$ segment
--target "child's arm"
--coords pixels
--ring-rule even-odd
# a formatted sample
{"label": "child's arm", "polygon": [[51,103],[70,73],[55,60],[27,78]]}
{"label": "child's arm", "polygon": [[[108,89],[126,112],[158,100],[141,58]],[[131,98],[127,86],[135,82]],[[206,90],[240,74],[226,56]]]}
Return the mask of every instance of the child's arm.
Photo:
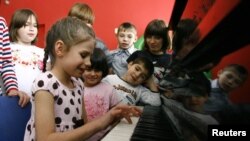
{"label": "child's arm", "polygon": [[101,117],[86,124],[76,129],[70,130],[72,131],[62,132],[56,132],[55,130],[54,103],[54,99],[52,94],[51,94],[47,91],[45,91],[41,90],[36,92],[35,97],[35,117],[36,133],[36,137],[37,141],[53,141],[57,140],[64,141],[81,141],[86,139],[95,133],[106,128],[108,126],[114,122],[124,117],[130,122],[131,122],[130,116],[138,116],[141,114],[141,110],[135,107],[126,105],[120,105],[116,106],[113,108],[111,110]]}
{"label": "child's arm", "polygon": [[2,43],[0,45],[0,51],[2,52],[0,57],[1,59],[0,61],[1,75],[3,82],[4,87],[6,91],[7,96],[8,94],[11,90],[16,90],[17,92],[18,88],[17,81],[13,66],[12,59],[11,49],[10,44],[9,37],[9,33],[7,25],[5,19],[4,20],[1,16],[0,19],[0,29],[2,30],[2,34],[0,34],[0,38]]}
{"label": "child's arm", "polygon": [[13,65],[11,60],[3,60],[2,70],[1,75],[3,80],[3,84],[6,91],[6,93],[8,96],[11,91],[16,91],[18,90],[18,86],[16,76],[14,70]]}
{"label": "child's arm", "polygon": [[160,106],[161,104],[160,94],[158,92],[154,92],[150,90],[145,87],[141,86],[140,95],[139,93],[140,99],[140,101],[145,104],[148,104],[154,106]]}
{"label": "child's arm", "polygon": [[155,83],[153,79],[153,75],[145,82],[145,86],[150,89],[150,90],[154,92],[158,92],[158,87],[156,83]]}
{"label": "child's arm", "polygon": [[89,136],[102,129],[101,125],[100,124],[102,123],[90,124],[86,124],[83,126],[73,130],[65,132],[56,132],[55,129],[55,121],[54,100],[53,95],[46,91],[41,90],[36,92],[35,97],[35,117],[36,133],[36,137],[37,141],[54,141],[58,140],[63,141],[78,141],[83,140],[89,137]]}
{"label": "child's arm", "polygon": [[85,124],[88,122],[87,113],[85,106],[84,98],[83,97],[82,104],[83,102],[82,109],[82,117],[84,121],[84,125]]}
{"label": "child's arm", "polygon": [[19,101],[18,104],[22,107],[23,107],[28,103],[30,102],[30,96],[29,98],[28,94],[24,93],[26,92],[14,90],[10,90],[9,94],[7,95],[10,96],[18,96],[19,97]]}

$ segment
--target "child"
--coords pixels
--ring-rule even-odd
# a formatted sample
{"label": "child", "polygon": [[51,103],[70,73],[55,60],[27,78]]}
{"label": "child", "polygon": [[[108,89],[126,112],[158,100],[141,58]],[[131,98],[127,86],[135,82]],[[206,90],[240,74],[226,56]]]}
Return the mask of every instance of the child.
{"label": "child", "polygon": [[137,50],[134,46],[135,41],[136,43],[137,38],[137,34],[136,27],[132,24],[128,22],[123,22],[118,28],[117,34],[116,35],[118,43],[118,49],[115,50],[112,55],[113,60],[112,63],[112,71],[119,76],[123,76],[127,69],[127,59],[131,54]]}
{"label": "child", "polygon": [[174,32],[172,42],[173,52],[171,62],[166,72],[166,75],[172,75],[174,72],[176,75],[180,75],[180,73],[186,73],[185,70],[189,69],[189,71],[202,71],[201,69],[197,69],[192,63],[192,66],[183,68],[180,64],[181,62],[186,60],[183,60],[187,55],[197,44],[200,38],[200,31],[198,30],[196,30],[198,25],[198,21],[197,23],[195,20],[187,18],[188,19],[181,19],[178,24]]}
{"label": "child", "polygon": [[18,85],[19,89],[31,96],[31,87],[34,80],[39,73],[41,73],[42,67],[43,67],[42,62],[44,54],[44,53],[43,49],[38,47],[34,45],[37,39],[38,31],[38,24],[37,17],[35,13],[29,9],[21,9],[16,11],[12,17],[10,24],[10,36],[12,52],[14,67],[16,74],[18,82]]}
{"label": "child", "polygon": [[170,41],[168,34],[168,29],[164,21],[159,19],[153,19],[147,26],[144,33],[144,46],[142,50],[143,51],[137,51],[132,54],[127,60],[127,62],[129,62],[133,60],[139,56],[143,56],[149,58],[154,65],[154,72],[153,76],[155,84],[159,84],[159,82],[163,77],[165,74],[166,69],[168,66],[170,62],[170,55],[166,54],[166,51],[169,45],[169,41]]}
{"label": "child", "polygon": [[[201,36],[200,31],[197,27],[198,26],[198,22],[197,21],[192,19],[187,18],[185,19],[181,19],[178,24],[176,29],[174,32],[172,43],[173,49],[174,50],[172,66],[179,63],[180,62],[185,60],[184,58],[194,49],[200,40]],[[203,71],[203,72],[207,77],[207,78],[211,79],[211,72],[210,70],[220,62],[221,58],[219,57],[216,58],[204,64],[200,65],[193,64],[186,67],[191,71],[198,72]]]}
{"label": "child", "polygon": [[[131,123],[130,115],[134,115],[138,116],[140,113],[140,109],[125,105],[119,105],[113,108],[103,116],[84,125],[82,118],[86,116],[83,111],[84,107],[82,100],[83,98],[83,85],[81,80],[79,79],[82,75],[85,69],[90,67],[90,56],[92,53],[95,46],[95,36],[93,30],[87,26],[84,22],[78,19],[69,17],[58,21],[51,28],[48,32],[46,39],[45,57],[43,62],[47,62],[48,56],[51,60],[52,67],[51,70],[40,74],[36,79],[32,87],[32,110],[31,117],[27,125],[24,140],[29,141],[33,140],[40,141],[52,141],[59,140],[72,141],[70,140],[78,141],[86,139],[95,133],[105,128],[110,124],[124,117]],[[45,72],[46,64],[43,69]]]}
{"label": "child", "polygon": [[231,103],[229,99],[229,96],[230,92],[231,92],[237,88],[238,88],[246,81],[248,76],[248,72],[246,68],[240,65],[236,64],[230,64],[218,72],[218,78],[212,80],[211,85],[212,89],[211,91],[211,95],[208,99],[208,100],[205,104],[204,108],[205,112],[213,115],[216,117],[218,113],[225,109],[229,106],[231,105]]}
{"label": "child", "polygon": [[17,81],[15,73],[12,62],[11,47],[10,49],[9,33],[8,28],[5,19],[2,17],[0,17],[0,42],[1,40],[0,47],[0,90],[0,96],[5,95],[5,94],[9,96],[14,96],[18,95],[19,97],[19,104],[22,108],[23,107],[28,103],[30,99],[28,95],[21,91],[18,91],[18,88]]}
{"label": "child", "polygon": [[[160,106],[161,104],[160,96],[156,85],[153,81],[152,77],[151,77],[154,71],[154,68],[152,62],[145,57],[139,57],[134,60],[128,63],[128,70],[121,78],[117,75],[109,75],[102,80],[112,85],[116,89],[120,100],[124,103],[131,105],[135,105],[139,103],[146,104],[154,106]],[[150,89],[150,90],[141,85],[141,84],[145,82],[147,82]]]}
{"label": "child", "polygon": [[192,19],[188,19],[188,18],[186,19],[181,19],[177,26],[176,30],[174,32],[172,43],[173,48],[174,52],[174,56],[173,54],[175,60],[182,60],[197,44],[200,38],[200,31],[196,29],[199,23]]}
{"label": "child", "polygon": [[[95,48],[93,53],[90,59],[91,65],[90,67],[85,70],[83,74],[84,84],[84,101],[87,114],[87,118],[89,122],[96,118],[101,116],[107,112],[118,103],[118,98],[116,92],[116,90],[110,85],[101,81],[108,73],[108,65],[106,59],[106,57],[102,50],[98,48]],[[107,130],[103,130],[103,131],[98,133],[94,136],[87,140],[92,140],[96,141],[101,139],[100,138],[104,135]]]}
{"label": "child", "polygon": [[[67,16],[74,17],[78,18],[84,21],[88,26],[92,28],[92,27],[94,23],[95,16],[93,11],[90,6],[84,3],[75,3],[71,8]],[[111,69],[112,63],[112,57],[110,52],[109,51],[107,46],[106,45],[100,38],[96,37],[96,47],[102,49],[104,52],[107,58],[108,64],[110,69]]]}
{"label": "child", "polygon": [[191,79],[187,88],[185,92],[186,93],[187,93],[185,97],[184,95],[181,99],[181,102],[185,108],[191,111],[199,113],[204,113],[204,108],[203,110],[204,104],[207,100],[210,95],[211,90],[211,86],[210,82],[202,73],[198,73],[196,76]]}

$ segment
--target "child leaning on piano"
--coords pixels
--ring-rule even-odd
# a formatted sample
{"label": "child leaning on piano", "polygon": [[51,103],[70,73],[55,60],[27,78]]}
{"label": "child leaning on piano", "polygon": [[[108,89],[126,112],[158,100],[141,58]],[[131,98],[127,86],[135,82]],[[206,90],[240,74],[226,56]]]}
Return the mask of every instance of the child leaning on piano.
{"label": "child leaning on piano", "polygon": [[[145,105],[160,106],[161,104],[160,95],[158,91],[158,88],[156,84],[153,79],[152,75],[154,71],[154,67],[152,62],[148,59],[145,57],[139,57],[129,62],[128,63],[128,69],[125,73],[125,74],[120,77],[119,76],[115,74],[113,75],[109,75],[104,78],[103,81],[108,83],[112,85],[117,91],[118,96],[121,102],[126,104],[133,105],[138,105],[139,103]],[[146,84],[147,88],[142,85],[142,84]]]}

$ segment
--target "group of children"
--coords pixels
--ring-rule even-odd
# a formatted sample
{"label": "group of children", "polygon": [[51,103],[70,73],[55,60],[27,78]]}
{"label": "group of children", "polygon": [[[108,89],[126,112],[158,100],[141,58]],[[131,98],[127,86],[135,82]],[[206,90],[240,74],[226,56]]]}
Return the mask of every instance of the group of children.
{"label": "group of children", "polygon": [[[92,27],[94,20],[94,15],[92,9],[87,5],[83,3],[76,3],[70,10],[67,17],[57,21],[50,29],[47,34],[46,41],[46,46],[44,50],[34,45],[37,38],[39,24],[35,13],[28,9],[17,10],[13,16],[8,30],[4,19],[0,17],[1,41],[1,58],[0,62],[1,82],[2,95],[6,95],[13,96],[18,95],[20,99],[19,103],[23,108],[30,100],[32,104],[31,118],[27,124],[24,140],[82,140],[86,139],[91,140],[98,140],[107,132],[109,125],[125,117],[131,123],[130,116],[139,116],[142,111],[133,105],[144,105],[161,106],[160,93],[158,89],[159,82],[166,75],[167,71],[173,60],[172,55],[166,53],[170,45],[170,39],[168,33],[168,28],[163,20],[155,19],[150,22],[147,26],[144,33],[144,44],[142,50],[136,49],[134,45],[137,39],[137,34],[136,27],[132,23],[126,22],[122,23],[118,28],[116,35],[118,43],[117,49],[110,52],[103,41],[96,37]],[[197,79],[192,80],[193,89],[189,88],[191,93],[195,93],[198,95],[183,96],[176,98],[188,109],[197,112],[203,112],[211,114],[222,110],[223,105],[228,104],[228,93],[235,88],[239,87],[247,78],[248,73],[246,69],[239,65],[230,65],[218,73],[218,79],[212,81],[212,89],[210,93],[210,84],[209,80]],[[183,44],[187,44],[187,37],[185,41],[175,40],[182,43],[182,45],[172,44],[175,46],[181,46],[175,52],[178,59],[182,59],[181,50]],[[213,91],[214,88],[224,92]],[[183,39],[185,37],[177,37]]]}

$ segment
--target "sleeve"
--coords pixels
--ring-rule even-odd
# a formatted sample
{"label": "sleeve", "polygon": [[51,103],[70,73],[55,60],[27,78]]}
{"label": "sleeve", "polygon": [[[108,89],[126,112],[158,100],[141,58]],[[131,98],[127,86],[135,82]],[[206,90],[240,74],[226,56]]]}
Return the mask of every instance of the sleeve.
{"label": "sleeve", "polygon": [[5,19],[4,20],[1,16],[0,18],[0,41],[2,41],[0,44],[0,71],[3,82],[4,87],[7,93],[11,90],[18,90],[17,80],[13,66],[11,50],[9,38],[9,34],[8,27],[7,27]]}
{"label": "sleeve", "polygon": [[[59,82],[57,82],[57,80],[53,78],[54,76],[52,74],[48,73],[42,73],[37,76],[37,77],[34,81],[33,85],[32,86],[32,98],[34,98],[36,96],[34,95],[37,91],[42,90],[50,92],[53,96],[56,101],[59,95],[59,93],[63,93],[63,90],[62,92],[58,92],[60,91],[59,86]],[[35,99],[31,99],[33,100]]]}
{"label": "sleeve", "polygon": [[121,102],[116,89],[113,87],[112,82],[116,83],[114,75],[112,78],[112,75],[107,75],[106,77],[102,79],[102,82],[107,84],[110,90],[111,95],[110,96],[110,108],[114,107],[116,105],[120,102]]}
{"label": "sleeve", "polygon": [[143,104],[148,104],[152,106],[160,106],[161,104],[160,94],[156,92],[153,92],[146,88],[142,86],[140,88],[140,102],[145,103]]}
{"label": "sleeve", "polygon": [[102,79],[102,83],[103,81],[104,83],[112,85],[110,82],[110,75],[108,75]]}
{"label": "sleeve", "polygon": [[110,108],[114,107],[115,106],[116,106],[119,102],[118,98],[119,100],[118,96],[117,91],[111,86],[112,87],[110,99]]}

